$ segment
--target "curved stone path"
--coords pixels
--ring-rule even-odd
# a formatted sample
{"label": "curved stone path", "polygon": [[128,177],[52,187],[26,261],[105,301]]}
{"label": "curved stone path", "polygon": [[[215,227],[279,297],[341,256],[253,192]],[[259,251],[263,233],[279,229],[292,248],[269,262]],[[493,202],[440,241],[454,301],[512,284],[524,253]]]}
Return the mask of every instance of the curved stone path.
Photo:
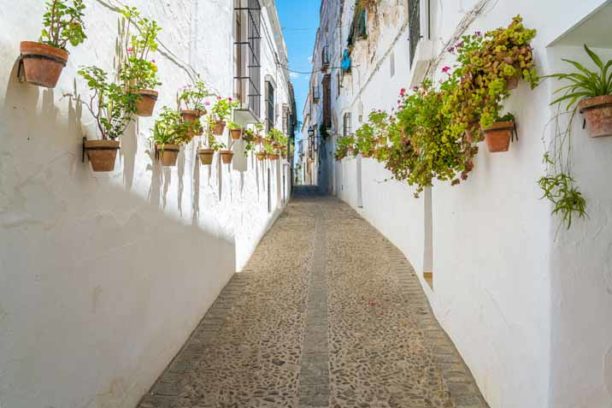
{"label": "curved stone path", "polygon": [[408,262],[398,250],[348,206],[332,198],[318,196],[313,189],[302,188],[261,243],[245,271],[234,276],[182,349],[141,402],[139,408],[270,407],[391,407],[414,408],[436,407],[479,408],[487,407],[460,356],[433,316],[419,282]]}

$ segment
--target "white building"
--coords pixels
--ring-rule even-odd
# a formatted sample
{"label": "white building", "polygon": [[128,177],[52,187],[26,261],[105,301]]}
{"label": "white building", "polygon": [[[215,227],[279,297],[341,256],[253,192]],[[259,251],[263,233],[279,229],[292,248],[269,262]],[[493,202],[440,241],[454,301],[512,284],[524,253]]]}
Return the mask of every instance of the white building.
{"label": "white building", "polygon": [[[156,162],[149,138],[155,117],[138,119],[122,139],[117,164],[113,173],[93,173],[88,162],[81,162],[82,135],[94,136],[91,115],[64,94],[87,95],[87,86],[76,74],[78,67],[95,64],[110,71],[116,58],[120,0],[86,1],[86,43],[71,50],[70,59],[55,90],[45,89],[18,82],[17,73],[20,40],[38,40],[45,4],[38,0],[22,0],[5,6],[0,14],[0,87],[0,311],[0,404],[3,408],[60,407],[134,407],[176,353],[233,273],[243,268],[257,244],[288,199],[291,177],[287,161],[259,162],[238,143],[234,147],[235,157],[232,166],[201,166],[196,156],[198,140],[183,147],[176,168],[163,168]],[[161,24],[160,51],[155,55],[162,83],[157,108],[176,105],[177,91],[199,76],[220,96],[237,96],[243,104],[234,119],[243,124],[258,120],[291,134],[295,119],[287,66],[287,53],[273,0],[197,1],[132,0],[127,3]]]}
{"label": "white building", "polygon": [[[333,155],[337,135],[353,133],[374,109],[393,109],[400,89],[418,85],[427,71],[434,81],[441,77],[440,67],[453,64],[453,56],[446,51],[463,34],[506,26],[514,15],[521,14],[527,27],[539,30],[533,44],[539,72],[544,75],[567,69],[560,59],[570,58],[588,62],[581,46],[586,43],[608,60],[612,55],[612,4],[603,0],[572,1],[472,0],[435,2],[428,0],[380,0],[375,12],[364,13],[364,25],[360,28],[354,0],[323,0],[309,99],[304,110],[308,128],[320,135],[321,124],[331,129],[331,136],[319,146],[319,186],[350,204],[401,249],[413,263],[437,317],[452,338],[473,373],[491,407],[526,408],[608,408],[612,406],[612,228],[612,192],[607,181],[612,170],[612,138],[591,139],[576,123],[572,155],[574,175],[588,203],[588,218],[576,220],[569,230],[562,228],[536,182],[547,171],[541,160],[551,136],[546,126],[554,110],[549,104],[557,84],[546,80],[533,91],[523,82],[507,101],[507,106],[517,117],[520,141],[513,143],[508,153],[494,155],[481,148],[470,180],[455,187],[438,182],[419,199],[413,198],[413,190],[403,182],[387,181],[392,175],[377,161],[360,157],[334,162]],[[351,36],[351,72],[339,69]]]}

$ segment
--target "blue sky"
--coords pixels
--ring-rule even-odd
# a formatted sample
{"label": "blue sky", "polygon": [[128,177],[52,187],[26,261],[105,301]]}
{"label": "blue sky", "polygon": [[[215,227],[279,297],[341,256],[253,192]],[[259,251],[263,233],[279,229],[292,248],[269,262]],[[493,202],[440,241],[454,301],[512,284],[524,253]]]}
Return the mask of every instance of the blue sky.
{"label": "blue sky", "polygon": [[308,91],[309,74],[303,74],[311,71],[312,68],[310,64],[315,38],[319,22],[319,16],[320,0],[276,0],[276,4],[280,18],[283,31],[289,54],[289,66],[292,71],[297,71],[290,73],[295,90],[298,115],[299,120],[302,121],[302,112]]}

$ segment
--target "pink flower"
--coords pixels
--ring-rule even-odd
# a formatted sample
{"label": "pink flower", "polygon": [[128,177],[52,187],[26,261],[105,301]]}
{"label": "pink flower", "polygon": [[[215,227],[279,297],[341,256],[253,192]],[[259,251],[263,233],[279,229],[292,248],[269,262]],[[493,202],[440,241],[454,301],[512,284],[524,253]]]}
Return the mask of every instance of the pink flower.
{"label": "pink flower", "polygon": [[205,101],[205,105],[208,106],[210,106],[211,102],[209,101]]}
{"label": "pink flower", "polygon": [[132,47],[130,47],[126,50],[131,53],[134,51]]}
{"label": "pink flower", "polygon": [[219,96],[215,97],[218,99],[216,100],[220,100],[223,99]]}
{"label": "pink flower", "polygon": [[441,71],[444,73],[448,73],[449,72],[451,68],[448,66],[444,66]]}
{"label": "pink flower", "polygon": [[455,48],[459,48],[463,47],[464,43],[465,42],[462,41],[458,42],[455,46]]}
{"label": "pink flower", "polygon": [[400,96],[404,96],[406,92],[406,89],[405,88],[401,88],[400,92]]}
{"label": "pink flower", "polygon": [[482,35],[481,31],[476,31],[475,34],[478,38],[479,37]]}
{"label": "pink flower", "polygon": [[231,97],[230,97],[228,97],[228,101],[230,101],[231,103],[232,99]]}
{"label": "pink flower", "polygon": [[449,47],[447,51],[450,53],[454,53],[455,49],[454,47]]}

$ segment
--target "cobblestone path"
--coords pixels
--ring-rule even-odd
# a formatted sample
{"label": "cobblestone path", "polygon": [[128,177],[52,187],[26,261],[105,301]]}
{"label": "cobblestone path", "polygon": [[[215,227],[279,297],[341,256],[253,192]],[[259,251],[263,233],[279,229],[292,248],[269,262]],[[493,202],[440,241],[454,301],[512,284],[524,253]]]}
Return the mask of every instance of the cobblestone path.
{"label": "cobblestone path", "polygon": [[436,407],[476,408],[487,407],[457,351],[433,316],[419,282],[408,262],[398,250],[348,206],[332,198],[319,196],[311,189],[304,188],[296,192],[296,196],[257,249],[245,272],[235,275],[179,353],[141,402],[138,408],[265,407],[390,407],[413,408]]}

